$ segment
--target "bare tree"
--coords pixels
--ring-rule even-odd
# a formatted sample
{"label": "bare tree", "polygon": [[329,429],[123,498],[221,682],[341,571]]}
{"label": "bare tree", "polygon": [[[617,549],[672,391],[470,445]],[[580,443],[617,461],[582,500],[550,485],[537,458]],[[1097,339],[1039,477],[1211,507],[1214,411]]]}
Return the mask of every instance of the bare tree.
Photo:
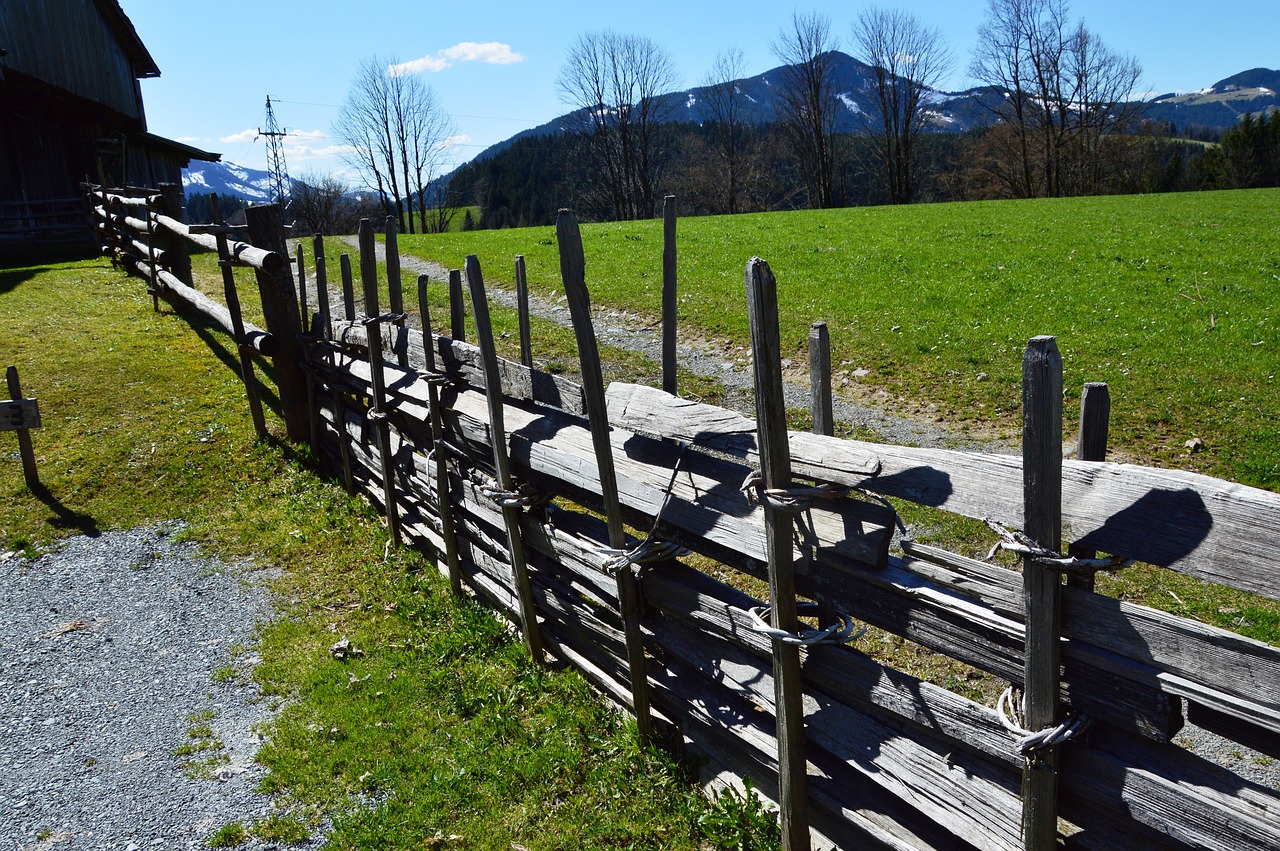
{"label": "bare tree", "polygon": [[668,51],[648,38],[606,31],[582,34],[574,41],[556,82],[564,102],[577,108],[574,115],[593,159],[592,180],[586,188],[589,204],[602,214],[615,219],[635,219],[656,214],[658,186],[670,153],[670,135],[662,125],[672,109],[667,94],[678,84],[674,63]]}
{"label": "bare tree", "polygon": [[739,82],[745,75],[745,60],[741,49],[733,48],[717,55],[702,85],[703,94],[712,127],[712,142],[717,165],[717,205],[722,213],[734,214],[741,209],[739,196],[742,191],[744,174],[747,169],[749,156],[747,134],[751,121],[752,102],[742,92]]}
{"label": "bare tree", "polygon": [[385,210],[396,215],[401,231],[413,232],[415,199],[421,228],[427,229],[424,192],[442,163],[442,146],[452,131],[452,122],[440,106],[431,87],[415,76],[393,71],[397,64],[393,59],[373,57],[361,63],[334,126],[334,136],[351,148],[345,159],[362,177],[367,187],[377,193]]}
{"label": "bare tree", "polygon": [[779,116],[807,190],[811,207],[827,208],[835,205],[835,121],[837,106],[834,84],[834,59],[835,41],[831,34],[830,20],[824,15],[793,13],[790,26],[783,28],[772,47],[774,54],[783,64],[779,89]]}
{"label": "bare tree", "polygon": [[869,8],[860,13],[852,31],[856,56],[873,70],[877,111],[869,118],[874,124],[869,133],[885,174],[890,203],[911,203],[914,191],[915,144],[926,123],[926,96],[952,65],[951,54],[939,31],[923,24],[917,17],[906,11]]}
{"label": "bare tree", "polygon": [[1132,97],[1142,71],[1136,60],[1110,51],[1081,23],[1070,24],[1066,0],[988,0],[987,17],[979,30],[980,40],[969,70],[973,76],[1002,90],[1005,98],[996,109],[1000,119],[1012,127],[1017,141],[1018,161],[1015,168],[1002,171],[1015,178],[1008,185],[1013,194],[1024,197],[1042,194],[1053,196],[1097,190],[1102,137],[1125,128],[1139,107]]}

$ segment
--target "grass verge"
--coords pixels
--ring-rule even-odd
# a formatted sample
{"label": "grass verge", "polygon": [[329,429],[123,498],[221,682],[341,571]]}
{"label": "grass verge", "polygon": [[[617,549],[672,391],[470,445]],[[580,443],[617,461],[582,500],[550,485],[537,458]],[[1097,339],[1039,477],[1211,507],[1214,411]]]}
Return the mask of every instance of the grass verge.
{"label": "grass verge", "polygon": [[[275,589],[279,618],[261,629],[257,676],[269,697],[281,707],[259,758],[271,769],[263,787],[307,830],[329,816],[334,848],[464,847],[469,848],[700,848],[711,842],[719,805],[706,799],[686,771],[659,752],[638,749],[633,727],[608,710],[579,675],[535,669],[509,631],[484,608],[453,600],[432,566],[412,551],[386,551],[387,533],[371,508],[316,474],[309,455],[278,440],[282,425],[269,416],[273,439],[257,444],[247,416],[233,350],[224,336],[197,320],[153,312],[142,281],[128,278],[101,260],[0,270],[0,336],[13,343],[6,354],[19,369],[28,395],[39,397],[44,427],[33,433],[42,486],[33,493],[25,488],[15,447],[5,447],[0,472],[0,551],[36,551],[53,547],[59,537],[180,517],[189,523],[189,535],[223,556],[252,556],[285,569]],[[227,848],[262,833],[297,832],[291,825],[234,824],[221,827],[209,844]],[[202,719],[192,717],[188,759],[217,751]],[[327,649],[344,635],[365,654],[339,662]]]}

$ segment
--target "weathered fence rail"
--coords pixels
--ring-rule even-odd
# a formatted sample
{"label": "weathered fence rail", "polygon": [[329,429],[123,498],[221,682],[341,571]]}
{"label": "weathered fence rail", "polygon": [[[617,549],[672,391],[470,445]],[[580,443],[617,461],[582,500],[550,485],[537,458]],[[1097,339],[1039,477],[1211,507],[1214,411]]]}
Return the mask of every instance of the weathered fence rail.
{"label": "weathered fence rail", "polygon": [[[1095,562],[1065,564],[1025,545],[1021,570],[893,537],[898,515],[884,500],[904,500],[1032,533],[1045,548],[1112,553],[1235,588],[1280,598],[1280,495],[1192,474],[1115,463],[1061,459],[1061,364],[1051,338],[1032,340],[1025,379],[1029,418],[1024,457],[893,446],[778,430],[778,409],[763,409],[756,420],[647,386],[599,383],[573,220],[562,217],[557,228],[585,366],[583,384],[539,371],[523,338],[520,363],[495,356],[479,259],[465,265],[478,341],[463,341],[462,275],[419,284],[420,328],[406,321],[396,259],[387,264],[391,313],[381,313],[370,229],[362,232],[364,301],[358,304],[346,254],[340,305],[331,316],[323,263],[317,263],[318,312],[304,338],[312,441],[349,487],[380,506],[403,541],[431,549],[458,592],[465,586],[519,624],[536,659],[546,652],[572,663],[618,704],[636,711],[644,735],[690,747],[721,769],[750,777],[781,809],[787,848],[809,847],[811,827],[843,848],[1170,848],[1265,849],[1280,847],[1280,794],[1188,752],[1172,740],[1185,720],[1280,758],[1280,649],[1202,623],[1096,594],[1087,581],[1062,582],[1063,571],[1088,575]],[[871,624],[1006,681],[1016,690],[1002,708],[984,705],[871,658],[851,632],[856,624]],[[761,382],[777,364],[777,340],[768,320],[772,275],[755,260],[746,273]],[[437,333],[425,312],[427,287],[450,293],[450,334]],[[743,591],[760,583],[719,581],[728,570],[771,583],[768,602]],[[1061,723],[1079,731],[1023,747],[1021,737]],[[760,385],[757,398],[781,399]]]}

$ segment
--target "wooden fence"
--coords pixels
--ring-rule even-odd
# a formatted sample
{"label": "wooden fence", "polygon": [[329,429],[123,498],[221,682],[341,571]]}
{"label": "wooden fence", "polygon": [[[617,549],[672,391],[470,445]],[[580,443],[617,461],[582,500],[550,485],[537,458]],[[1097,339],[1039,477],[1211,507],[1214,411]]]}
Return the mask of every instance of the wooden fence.
{"label": "wooden fence", "polygon": [[[1024,363],[1023,457],[869,443],[785,430],[775,282],[766,262],[752,258],[744,276],[756,381],[757,419],[641,385],[602,385],[576,222],[563,211],[557,225],[563,278],[582,357],[581,383],[496,357],[481,266],[474,256],[446,283],[417,279],[417,327],[406,310],[394,231],[386,233],[387,281],[379,281],[372,227],[361,225],[358,300],[349,260],[341,257],[343,303],[330,311],[325,245],[316,237],[311,264],[314,299],[280,272],[278,282],[312,318],[300,360],[305,373],[306,422],[285,423],[311,441],[353,493],[363,493],[385,512],[394,540],[430,549],[457,593],[471,591],[512,618],[539,663],[549,655],[574,664],[608,696],[635,713],[642,736],[685,747],[756,786],[779,805],[786,847],[1011,849],[1047,847],[1269,849],[1280,847],[1280,795],[1172,742],[1185,720],[1280,759],[1280,649],[1211,626],[1094,593],[1093,570],[1123,568],[1105,552],[1274,598],[1280,597],[1280,495],[1194,474],[1062,457],[1062,363],[1052,337],[1030,340]],[[1000,706],[984,705],[871,658],[858,631],[866,623],[1009,682]],[[919,544],[894,535],[902,500],[990,522],[993,541],[1021,555],[1020,570]],[[1086,407],[1085,457],[1097,457],[1106,425],[1096,386]],[[449,334],[433,327],[425,292],[437,284],[451,291]],[[152,211],[116,251],[153,251],[134,244],[164,221]],[[463,340],[463,277],[468,285],[477,340]],[[768,603],[745,591],[769,582]],[[819,365],[826,328],[814,329]]]}

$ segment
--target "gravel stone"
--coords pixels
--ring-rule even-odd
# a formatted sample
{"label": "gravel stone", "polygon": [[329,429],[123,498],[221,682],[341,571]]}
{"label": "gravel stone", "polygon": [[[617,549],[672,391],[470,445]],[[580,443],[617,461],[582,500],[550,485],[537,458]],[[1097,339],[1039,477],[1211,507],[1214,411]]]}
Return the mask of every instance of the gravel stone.
{"label": "gravel stone", "polygon": [[[261,742],[258,731],[271,712],[248,673],[256,662],[254,626],[272,614],[265,582],[274,574],[249,563],[228,564],[202,556],[195,544],[174,540],[183,524],[171,523],[67,540],[59,549],[31,561],[12,553],[0,560],[4,617],[0,619],[0,849],[87,849],[204,848],[207,836],[235,820],[247,825],[278,812],[270,798],[254,791],[265,770],[253,761]],[[174,754],[200,725],[207,725],[222,748],[185,757]],[[207,767],[208,778],[193,778],[183,759],[204,759],[217,752],[227,758]],[[292,848],[322,848],[324,831],[313,831],[312,841]],[[275,846],[255,840],[238,847],[263,850]]]}

